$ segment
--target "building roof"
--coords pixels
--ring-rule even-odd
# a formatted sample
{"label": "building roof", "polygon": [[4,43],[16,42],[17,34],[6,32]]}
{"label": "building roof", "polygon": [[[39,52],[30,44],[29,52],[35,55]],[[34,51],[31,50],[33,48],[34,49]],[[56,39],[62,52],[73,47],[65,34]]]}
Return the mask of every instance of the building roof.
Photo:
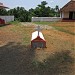
{"label": "building roof", "polygon": [[75,0],[72,0],[65,5],[65,6],[60,9],[60,12],[66,12],[71,11],[75,11]]}
{"label": "building roof", "polygon": [[[38,31],[36,31],[32,33],[32,36],[31,41],[37,38],[38,36]],[[39,33],[39,37],[44,40],[45,40],[43,35],[40,31]]]}
{"label": "building roof", "polygon": [[7,8],[9,7],[4,6],[3,3],[0,2],[0,9]]}

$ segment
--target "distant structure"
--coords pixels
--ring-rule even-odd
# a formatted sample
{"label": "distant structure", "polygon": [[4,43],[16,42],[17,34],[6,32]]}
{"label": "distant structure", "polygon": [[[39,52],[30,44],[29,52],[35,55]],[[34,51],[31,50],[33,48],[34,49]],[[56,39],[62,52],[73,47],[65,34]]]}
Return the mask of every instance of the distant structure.
{"label": "distant structure", "polygon": [[[5,25],[7,22],[14,21],[14,16],[13,15],[11,16],[5,15],[7,16],[0,15],[0,26],[3,25]],[[3,3],[0,2],[0,10],[3,9],[9,8],[5,6],[4,7]]]}
{"label": "distant structure", "polygon": [[7,8],[9,7],[4,6],[3,3],[0,2],[0,9]]}
{"label": "distant structure", "polygon": [[32,17],[32,22],[56,22],[61,20],[61,17]]}
{"label": "distant structure", "polygon": [[[5,6],[4,7],[3,3],[0,2],[0,9],[9,8]],[[5,20],[0,17],[0,24],[5,24]]]}
{"label": "distant structure", "polygon": [[65,6],[60,9],[60,13],[62,20],[68,20],[75,21],[75,0],[72,0],[65,5]]}
{"label": "distant structure", "polygon": [[45,48],[46,46],[46,40],[45,40],[43,35],[41,31],[40,33],[40,26],[38,26],[36,31],[32,33],[31,43],[31,47],[34,48]]}

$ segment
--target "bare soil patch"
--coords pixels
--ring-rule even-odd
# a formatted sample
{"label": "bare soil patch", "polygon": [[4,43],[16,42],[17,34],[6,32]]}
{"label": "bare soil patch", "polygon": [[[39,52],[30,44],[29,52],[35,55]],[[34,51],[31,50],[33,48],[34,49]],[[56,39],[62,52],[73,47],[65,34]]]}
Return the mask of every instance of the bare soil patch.
{"label": "bare soil patch", "polygon": [[[47,48],[43,49],[32,49],[30,46],[31,37],[31,33],[34,31],[35,27],[34,25],[31,25],[32,23],[31,24],[29,23],[30,24],[29,26],[19,25],[10,25],[2,27],[0,27],[0,74],[3,75],[9,74],[24,75],[51,75],[49,74],[54,75],[74,75],[75,69],[75,44],[74,39],[75,41],[75,35],[72,35],[65,32],[57,31],[59,30],[54,30],[53,28],[49,29],[43,29],[42,32],[43,33],[46,40],[47,46]],[[57,22],[56,26],[60,26],[62,27],[66,26],[70,25],[70,27],[72,23],[65,23],[65,26],[64,23],[58,23]],[[69,31],[68,27],[66,27],[66,31],[68,29]],[[71,30],[73,33],[72,29]],[[62,24],[62,26],[60,25]]]}

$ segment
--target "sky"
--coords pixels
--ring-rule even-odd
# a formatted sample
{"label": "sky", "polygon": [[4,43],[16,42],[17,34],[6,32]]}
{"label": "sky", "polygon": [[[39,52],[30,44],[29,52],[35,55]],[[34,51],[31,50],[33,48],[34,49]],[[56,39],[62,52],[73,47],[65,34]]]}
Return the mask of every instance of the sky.
{"label": "sky", "polygon": [[58,8],[62,8],[65,4],[69,2],[71,0],[0,0],[1,4],[2,2],[3,4],[11,9],[17,7],[17,6],[22,7],[23,7],[27,10],[31,9],[29,8],[35,8],[39,3],[40,5],[42,1],[46,1],[48,3],[47,6],[51,6],[49,7],[53,8],[57,5],[60,7]]}

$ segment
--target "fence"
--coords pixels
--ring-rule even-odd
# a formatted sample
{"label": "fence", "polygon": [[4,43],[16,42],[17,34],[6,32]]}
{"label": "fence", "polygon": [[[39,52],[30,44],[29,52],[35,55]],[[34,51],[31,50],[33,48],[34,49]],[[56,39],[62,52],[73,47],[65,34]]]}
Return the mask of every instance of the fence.
{"label": "fence", "polygon": [[32,17],[32,22],[45,21],[60,21],[61,19],[61,17]]}
{"label": "fence", "polygon": [[14,21],[14,16],[0,16],[0,18],[5,20],[5,24],[7,22]]}

